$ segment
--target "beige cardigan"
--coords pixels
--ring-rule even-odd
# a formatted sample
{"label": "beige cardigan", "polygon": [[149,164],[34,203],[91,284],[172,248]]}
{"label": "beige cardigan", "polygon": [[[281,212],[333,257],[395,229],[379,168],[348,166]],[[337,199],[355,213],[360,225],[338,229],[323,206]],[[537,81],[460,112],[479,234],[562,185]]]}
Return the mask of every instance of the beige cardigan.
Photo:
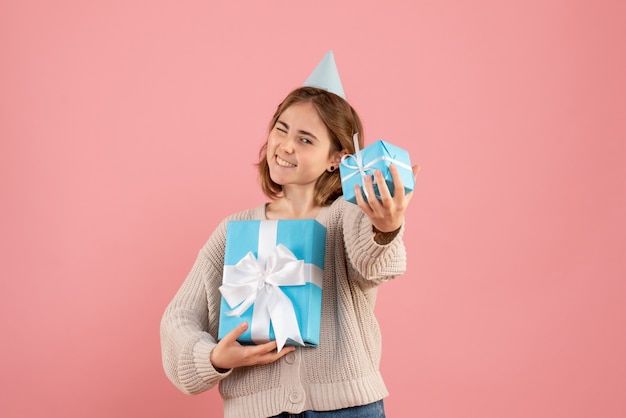
{"label": "beige cardigan", "polygon": [[263,418],[284,412],[299,413],[305,410],[332,410],[370,403],[384,398],[388,393],[379,371],[381,352],[381,335],[374,314],[377,286],[405,272],[406,254],[402,240],[403,230],[387,245],[379,245],[374,241],[371,223],[358,207],[340,197],[332,205],[321,210],[317,219],[327,230],[320,343],[319,347],[299,347],[273,364],[237,368],[222,374],[215,370],[209,359],[216,342],[221,294],[218,289],[222,280],[226,226],[230,220],[265,220],[265,205],[235,214],[222,221],[201,250],[188,276],[164,313],[161,323],[161,339],[163,367],[170,380],[184,393],[195,394],[208,390],[219,382],[219,389],[224,402],[224,415],[228,418]]}

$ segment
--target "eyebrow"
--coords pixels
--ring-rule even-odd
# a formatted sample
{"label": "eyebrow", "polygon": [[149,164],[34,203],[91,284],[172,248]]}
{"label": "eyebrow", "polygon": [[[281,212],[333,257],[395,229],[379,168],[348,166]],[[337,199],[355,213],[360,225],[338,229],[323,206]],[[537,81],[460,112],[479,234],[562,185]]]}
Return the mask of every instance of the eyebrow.
{"label": "eyebrow", "polygon": [[[298,130],[298,133],[304,135],[309,136],[313,139],[317,141],[318,140],[316,136],[313,134],[307,131],[302,130]],[[277,120],[277,124],[278,123],[284,126],[287,130],[289,129],[289,125],[286,123],[280,120]]]}

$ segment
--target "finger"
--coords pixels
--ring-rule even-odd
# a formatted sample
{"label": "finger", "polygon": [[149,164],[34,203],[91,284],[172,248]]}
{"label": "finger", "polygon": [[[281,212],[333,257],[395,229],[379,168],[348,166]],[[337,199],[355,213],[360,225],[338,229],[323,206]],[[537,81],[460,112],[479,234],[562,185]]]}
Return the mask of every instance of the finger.
{"label": "finger", "polygon": [[276,350],[277,346],[276,341],[255,346],[251,346],[247,347],[250,351],[248,357],[250,365],[257,364],[267,364],[275,361],[281,358],[297,348],[293,346],[286,346],[279,352]]}
{"label": "finger", "polygon": [[404,200],[405,195],[404,190],[404,183],[396,166],[392,164],[389,167],[389,171],[391,174],[391,178],[393,181],[393,197],[396,201],[400,201]]}
{"label": "finger", "polygon": [[417,175],[420,171],[422,168],[422,167],[418,165],[413,165],[415,166],[411,167],[413,170],[413,181],[414,183],[417,179]]}
{"label": "finger", "polygon": [[[262,355],[271,354],[273,355],[277,353],[277,342],[274,340],[269,342],[260,344],[253,346],[254,354],[262,356]],[[296,348],[293,346],[285,346],[280,352],[282,357],[284,350],[285,354],[291,352]]]}
{"label": "finger", "polygon": [[277,342],[274,340],[266,343],[259,344],[254,346],[255,351],[259,354],[263,354],[271,352],[277,349]]}
{"label": "finger", "polygon": [[413,191],[409,192],[409,193],[405,195],[405,200],[407,206],[410,202],[413,196]]}
{"label": "finger", "polygon": [[271,355],[270,362],[273,362],[277,360],[294,351],[295,351],[296,347],[292,346],[285,346],[280,352],[276,352],[270,353]]}
{"label": "finger", "polygon": [[[414,165],[412,168],[414,178],[414,182],[416,182],[417,176],[420,170],[421,170],[421,166],[417,165]],[[413,189],[410,193],[406,194],[406,198],[407,204],[410,202],[414,194],[414,190]]]}
{"label": "finger", "polygon": [[376,182],[378,186],[378,190],[380,198],[380,203],[381,201],[383,206],[388,206],[392,198],[391,193],[388,186],[383,174],[379,169],[375,173]]}
{"label": "finger", "polygon": [[248,328],[248,326],[247,322],[243,322],[240,324],[223,337],[222,340],[225,344],[228,343],[232,343],[236,341]]}
{"label": "finger", "polygon": [[370,207],[374,212],[381,206],[376,195],[374,188],[374,181],[373,176],[367,175],[365,181],[365,189],[367,192],[367,202]]}
{"label": "finger", "polygon": [[359,185],[356,185],[354,189],[357,202],[357,204],[365,214],[369,215],[371,213],[371,209],[368,204],[364,199],[363,194]]}
{"label": "finger", "polygon": [[415,181],[416,179],[418,174],[421,169],[421,166],[417,165],[414,165],[412,168],[414,179]]}

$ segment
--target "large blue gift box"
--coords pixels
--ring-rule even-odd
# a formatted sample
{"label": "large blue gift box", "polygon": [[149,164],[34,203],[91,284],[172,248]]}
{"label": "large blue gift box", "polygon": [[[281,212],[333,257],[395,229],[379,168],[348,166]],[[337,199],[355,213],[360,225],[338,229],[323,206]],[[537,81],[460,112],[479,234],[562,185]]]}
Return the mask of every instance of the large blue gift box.
{"label": "large blue gift box", "polygon": [[[354,188],[357,184],[361,187],[361,191],[366,202],[368,197],[365,193],[364,184],[365,178],[369,176],[373,177],[374,170],[380,170],[393,197],[394,189],[393,181],[389,168],[390,164],[397,166],[404,188],[406,194],[414,189],[415,181],[409,156],[407,151],[382,140],[378,140],[365,148],[343,158],[340,164],[340,173],[342,184],[343,195],[345,200],[357,204]],[[378,189],[378,185],[374,184],[374,190],[377,197],[380,197]]]}
{"label": "large blue gift box", "polygon": [[231,221],[227,227],[223,281],[220,290],[222,294],[218,339],[222,338],[245,320],[250,326],[238,340],[241,344],[256,344],[276,340],[280,351],[284,345],[319,346],[323,273],[325,252],[326,228],[313,219],[295,220]]}

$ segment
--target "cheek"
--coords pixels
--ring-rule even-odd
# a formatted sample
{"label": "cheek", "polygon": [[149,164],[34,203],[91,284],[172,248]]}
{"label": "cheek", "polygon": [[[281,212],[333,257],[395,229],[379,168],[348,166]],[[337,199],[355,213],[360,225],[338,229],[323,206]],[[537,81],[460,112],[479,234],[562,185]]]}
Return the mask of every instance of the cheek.
{"label": "cheek", "polygon": [[270,144],[275,147],[279,145],[283,142],[285,141],[285,136],[280,133],[273,130],[273,131],[268,134],[267,139],[268,145]]}
{"label": "cheek", "polygon": [[277,143],[275,139],[272,135],[269,135],[267,139],[267,143],[266,150],[267,155],[273,155],[275,151],[277,144],[276,146]]}

